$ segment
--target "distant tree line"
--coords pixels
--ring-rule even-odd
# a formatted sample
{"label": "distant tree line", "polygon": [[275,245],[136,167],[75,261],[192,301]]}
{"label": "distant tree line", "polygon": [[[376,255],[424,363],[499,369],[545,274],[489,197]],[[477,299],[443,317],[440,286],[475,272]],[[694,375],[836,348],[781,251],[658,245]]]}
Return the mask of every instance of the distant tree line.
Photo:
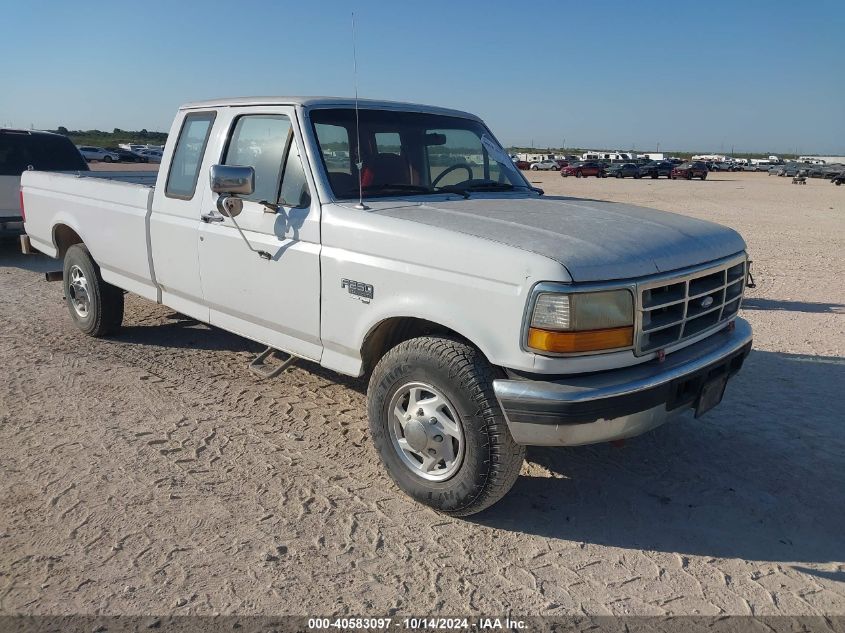
{"label": "distant tree line", "polygon": [[166,132],[149,131],[144,129],[138,131],[124,130],[115,127],[112,132],[94,129],[90,130],[68,130],[65,126],[60,126],[55,130],[50,131],[67,136],[75,145],[90,145],[104,147],[114,147],[122,143],[131,143],[161,145],[165,143],[168,136]]}

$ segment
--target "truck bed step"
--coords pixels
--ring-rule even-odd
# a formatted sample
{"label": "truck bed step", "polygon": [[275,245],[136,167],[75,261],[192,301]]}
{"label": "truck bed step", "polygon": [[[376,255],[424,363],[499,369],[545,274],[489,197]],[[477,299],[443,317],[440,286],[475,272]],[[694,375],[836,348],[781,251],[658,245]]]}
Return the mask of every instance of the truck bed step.
{"label": "truck bed step", "polygon": [[293,366],[298,357],[290,355],[278,365],[268,365],[265,361],[279,351],[274,348],[268,346],[264,351],[257,356],[254,360],[249,363],[249,370],[262,379],[268,379],[276,377]]}

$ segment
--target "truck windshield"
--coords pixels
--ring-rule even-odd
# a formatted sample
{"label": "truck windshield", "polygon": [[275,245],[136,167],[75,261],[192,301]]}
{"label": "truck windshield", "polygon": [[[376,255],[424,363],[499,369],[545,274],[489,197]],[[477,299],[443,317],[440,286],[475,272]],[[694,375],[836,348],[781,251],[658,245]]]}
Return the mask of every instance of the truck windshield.
{"label": "truck windshield", "polygon": [[88,171],[87,164],[73,144],[66,137],[49,134],[11,131],[1,131],[0,136],[0,175],[9,176],[19,176],[30,168],[42,171]]}
{"label": "truck windshield", "polygon": [[531,189],[510,158],[481,122],[471,119],[434,114],[371,109],[359,109],[359,132],[356,132],[356,112],[351,108],[316,109],[311,112],[311,119],[332,190],[337,199],[355,199],[359,193],[358,148],[360,135],[360,180],[365,197],[422,195],[440,192],[456,192],[468,195],[474,191],[527,191]]}

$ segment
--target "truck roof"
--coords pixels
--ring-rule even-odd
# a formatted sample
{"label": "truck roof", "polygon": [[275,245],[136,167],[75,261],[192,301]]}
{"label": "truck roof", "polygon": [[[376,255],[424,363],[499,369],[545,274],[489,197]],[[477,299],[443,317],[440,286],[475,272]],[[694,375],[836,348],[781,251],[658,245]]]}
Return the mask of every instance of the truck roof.
{"label": "truck roof", "polygon": [[9,128],[0,128],[0,133],[15,134],[21,135],[25,134],[32,135],[38,134],[56,136],[63,136],[63,135],[48,131],[40,130],[27,129]]}
{"label": "truck roof", "polygon": [[[310,108],[339,107],[354,107],[355,103],[354,97],[285,96],[255,96],[253,97],[244,97],[213,99],[187,103],[180,107],[180,110],[216,107],[267,105],[289,105]],[[476,115],[459,110],[421,104],[369,99],[358,99],[359,108],[375,109],[408,110],[418,112],[437,114],[480,120]]]}

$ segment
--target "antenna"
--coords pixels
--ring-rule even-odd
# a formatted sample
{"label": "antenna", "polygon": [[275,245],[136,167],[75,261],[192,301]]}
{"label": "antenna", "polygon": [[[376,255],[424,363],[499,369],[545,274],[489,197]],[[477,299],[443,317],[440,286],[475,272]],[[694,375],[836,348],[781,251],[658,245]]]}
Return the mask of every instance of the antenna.
{"label": "antenna", "polygon": [[357,67],[356,40],[355,35],[355,17],[353,11],[351,15],[352,33],[353,65],[353,75],[355,103],[356,129],[356,153],[357,161],[356,163],[359,189],[359,202],[354,208],[361,210],[370,210],[363,202],[362,169],[363,165],[361,152],[360,137],[360,130],[358,100]]}

